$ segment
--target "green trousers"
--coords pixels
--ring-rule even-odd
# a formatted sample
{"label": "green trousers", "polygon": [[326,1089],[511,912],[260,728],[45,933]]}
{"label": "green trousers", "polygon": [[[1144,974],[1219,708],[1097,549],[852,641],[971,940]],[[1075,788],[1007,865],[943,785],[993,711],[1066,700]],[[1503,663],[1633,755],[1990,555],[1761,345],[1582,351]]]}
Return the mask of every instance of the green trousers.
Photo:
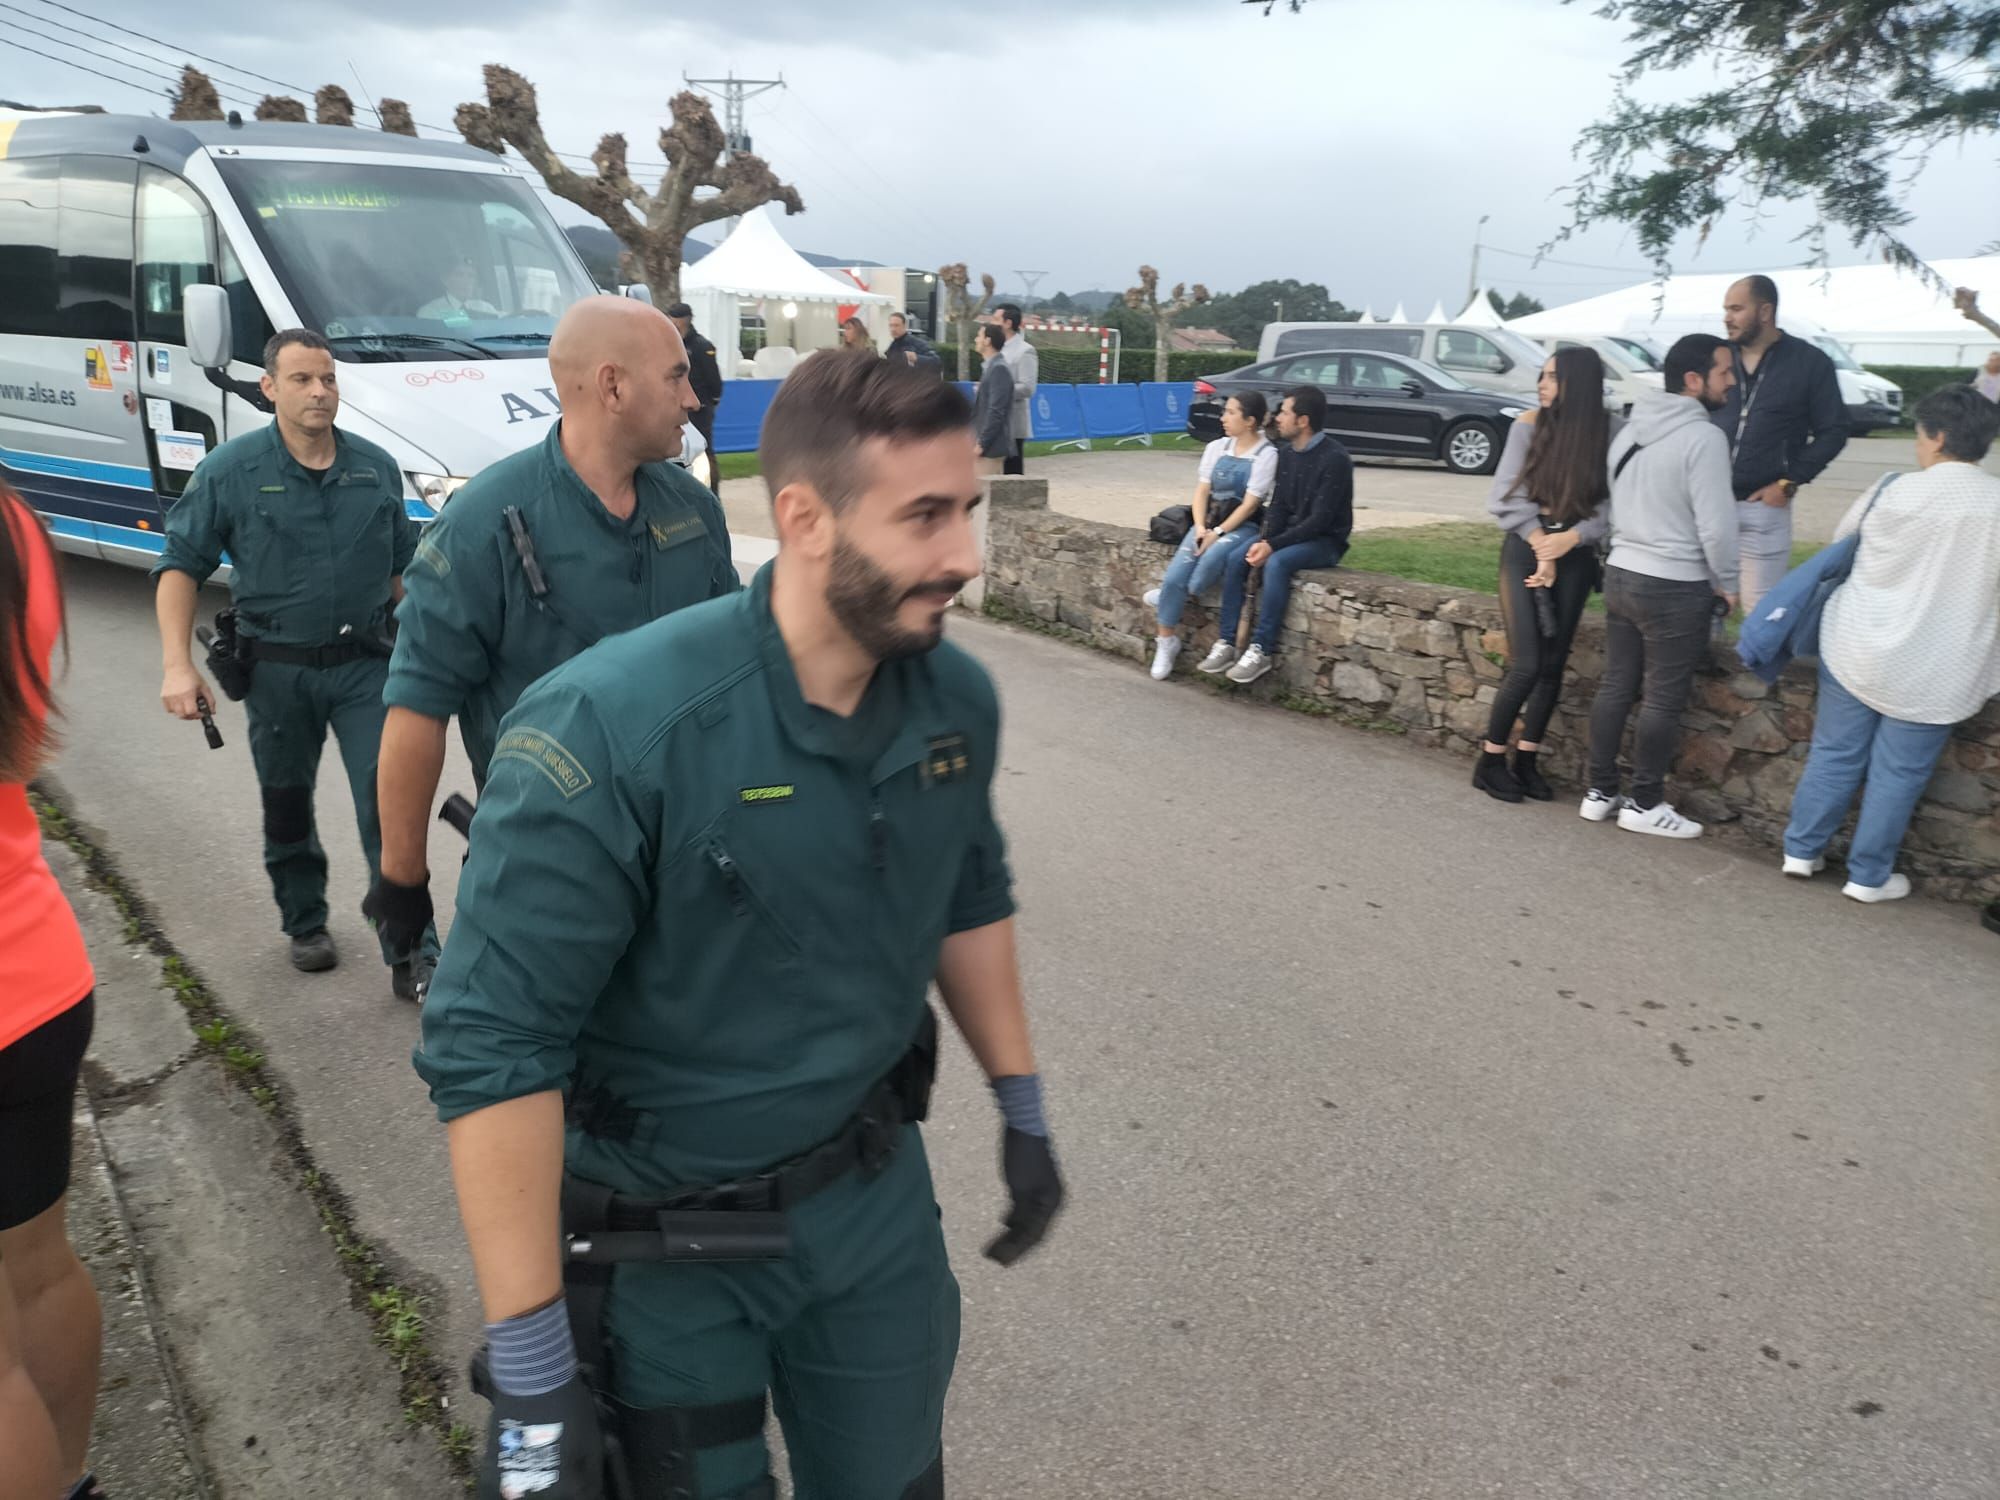
{"label": "green trousers", "polygon": [[[614,1390],[621,1400],[638,1407],[707,1405],[771,1394],[790,1460],[794,1500],[899,1500],[940,1458],[943,1408],[959,1342],[959,1288],[949,1266],[919,1128],[907,1126],[903,1144],[885,1170],[871,1181],[852,1174],[789,1211],[793,1254],[781,1263],[619,1265],[606,1302]],[[697,1462],[700,1500],[726,1500],[765,1475],[770,1462],[763,1437],[701,1451]]]}
{"label": "green trousers", "polygon": [[[265,864],[287,936],[304,936],[327,926],[329,911],[326,899],[327,861],[316,831],[314,793],[322,751],[329,729],[335,735],[351,790],[356,820],[371,882],[379,870],[380,836],[375,774],[386,711],[382,700],[388,662],[366,658],[335,667],[317,668],[258,661],[245,701],[251,752],[262,796]],[[434,927],[426,931],[419,953],[434,960],[439,949]],[[383,962],[393,964],[419,955],[392,951],[383,943]]]}

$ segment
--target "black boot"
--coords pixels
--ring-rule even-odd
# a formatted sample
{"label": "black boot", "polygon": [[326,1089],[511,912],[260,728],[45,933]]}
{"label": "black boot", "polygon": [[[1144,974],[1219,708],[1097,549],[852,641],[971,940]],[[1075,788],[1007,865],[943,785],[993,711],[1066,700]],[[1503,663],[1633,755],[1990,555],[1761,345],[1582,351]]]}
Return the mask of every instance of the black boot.
{"label": "black boot", "polygon": [[1504,753],[1494,753],[1481,750],[1472,779],[1472,785],[1498,800],[1517,804],[1523,800],[1523,790],[1508,767]]}
{"label": "black boot", "polygon": [[1530,799],[1545,802],[1553,800],[1554,790],[1538,770],[1538,752],[1516,749],[1512,764],[1512,774],[1524,796]]}
{"label": "black boot", "polygon": [[1982,923],[1988,929],[1996,933],[2000,933],[2000,901],[1996,901],[1985,908],[1982,917]]}

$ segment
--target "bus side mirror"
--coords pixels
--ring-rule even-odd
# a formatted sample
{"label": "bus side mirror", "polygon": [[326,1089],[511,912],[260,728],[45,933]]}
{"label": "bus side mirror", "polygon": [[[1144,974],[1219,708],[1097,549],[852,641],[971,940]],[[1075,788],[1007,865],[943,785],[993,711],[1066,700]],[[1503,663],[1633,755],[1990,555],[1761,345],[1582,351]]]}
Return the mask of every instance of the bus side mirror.
{"label": "bus side mirror", "polygon": [[231,316],[226,292],[218,285],[200,284],[186,287],[183,292],[183,315],[186,341],[190,359],[200,369],[225,369],[229,362],[232,343]]}
{"label": "bus side mirror", "polygon": [[654,305],[654,298],[650,286],[644,283],[635,283],[627,286],[624,290],[624,296],[642,302],[649,306]]}

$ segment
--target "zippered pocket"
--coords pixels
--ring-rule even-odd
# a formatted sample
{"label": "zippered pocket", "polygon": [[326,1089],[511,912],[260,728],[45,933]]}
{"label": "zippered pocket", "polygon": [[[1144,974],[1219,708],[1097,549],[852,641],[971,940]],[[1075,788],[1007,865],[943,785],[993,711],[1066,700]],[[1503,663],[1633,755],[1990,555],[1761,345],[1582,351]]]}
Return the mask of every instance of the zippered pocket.
{"label": "zippered pocket", "polygon": [[703,854],[722,884],[734,920],[759,922],[782,944],[787,953],[797,957],[802,947],[790,928],[777,912],[759,893],[755,884],[728,846],[719,829],[708,832],[703,839]]}

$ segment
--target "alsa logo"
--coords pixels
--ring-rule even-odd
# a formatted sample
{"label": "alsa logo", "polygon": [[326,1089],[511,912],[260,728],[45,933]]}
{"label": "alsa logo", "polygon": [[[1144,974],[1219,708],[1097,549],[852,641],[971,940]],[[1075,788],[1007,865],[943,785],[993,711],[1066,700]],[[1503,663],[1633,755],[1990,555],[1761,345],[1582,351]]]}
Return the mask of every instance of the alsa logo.
{"label": "alsa logo", "polygon": [[534,395],[547,405],[546,410],[518,392],[502,392],[501,397],[509,426],[524,420],[546,420],[561,413],[560,403],[552,388],[542,387],[535,390]]}

